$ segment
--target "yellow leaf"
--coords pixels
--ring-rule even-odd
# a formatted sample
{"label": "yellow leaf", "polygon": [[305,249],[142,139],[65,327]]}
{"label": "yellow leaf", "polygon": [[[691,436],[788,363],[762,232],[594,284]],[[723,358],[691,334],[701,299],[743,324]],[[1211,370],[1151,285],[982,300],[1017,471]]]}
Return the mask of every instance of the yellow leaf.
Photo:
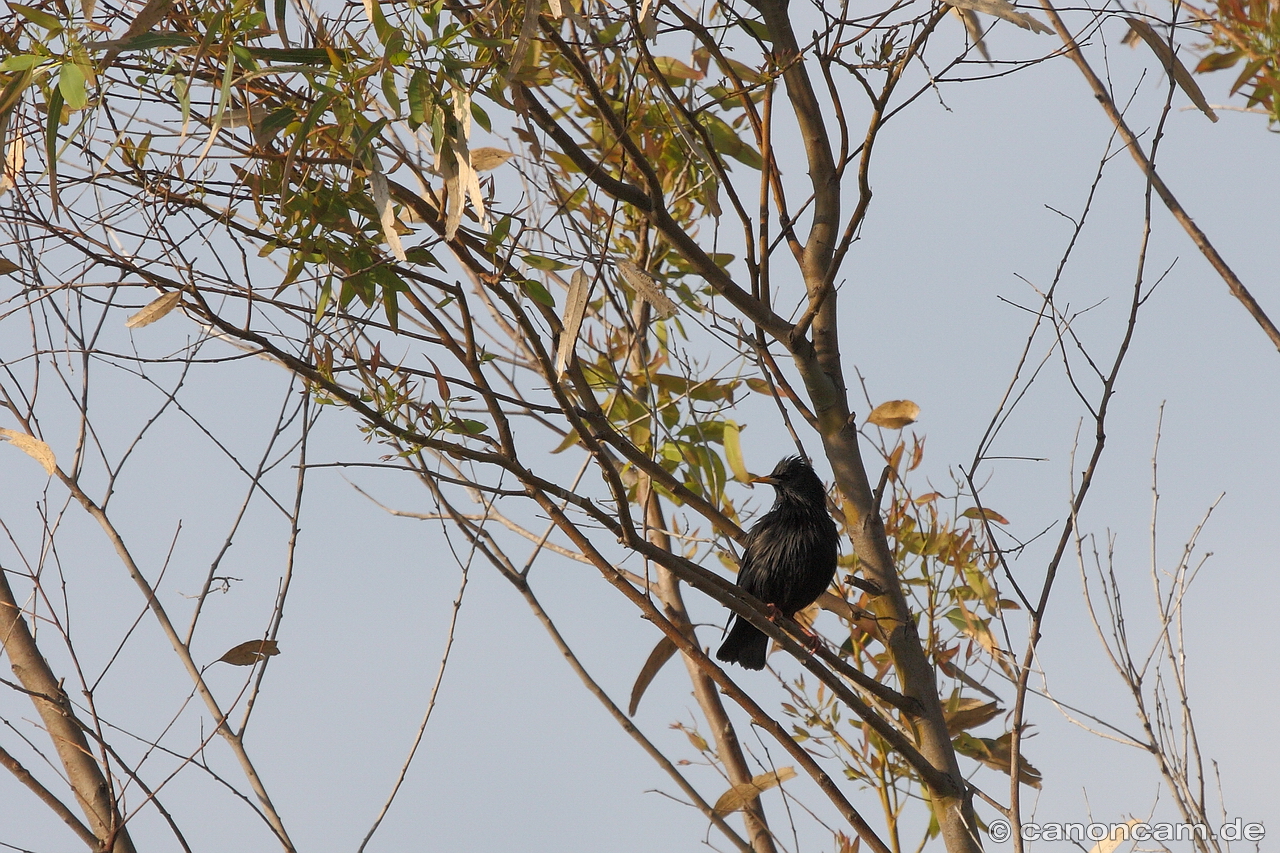
{"label": "yellow leaf", "polygon": [[745,466],[741,447],[740,436],[741,428],[732,420],[725,421],[724,438],[725,455],[735,480],[742,483],[749,483],[752,478]]}
{"label": "yellow leaf", "polygon": [[1109,837],[1101,840],[1091,849],[1089,853],[1111,853],[1125,841],[1129,840],[1129,829],[1141,822],[1136,819],[1131,819],[1121,825],[1113,825]]}
{"label": "yellow leaf", "polygon": [[164,294],[146,305],[139,311],[128,318],[125,323],[126,327],[131,329],[143,327],[159,320],[176,308],[181,303],[181,291],[172,291]]}
{"label": "yellow leaf", "polygon": [[706,740],[697,732],[692,730],[684,729],[686,735],[695,749],[701,752],[705,752],[709,751],[709,746]]}
{"label": "yellow leaf", "polygon": [[493,147],[481,147],[470,152],[472,167],[479,172],[492,170],[503,164],[513,156],[512,152]]}
{"label": "yellow leaf", "polygon": [[49,446],[44,442],[28,434],[8,429],[0,428],[0,438],[6,439],[13,445],[39,462],[50,476],[54,475],[57,469],[55,457]]}
{"label": "yellow leaf", "polygon": [[[980,738],[963,732],[953,739],[953,745],[958,753],[965,755],[1007,775],[1011,773],[1012,768],[1011,753],[1011,735],[1007,733],[996,739]],[[1042,782],[1042,774],[1023,757],[1019,763],[1019,782],[1035,789],[1040,789]]]}
{"label": "yellow leaf", "polygon": [[0,274],[11,274],[20,271],[21,267],[6,258],[0,257]]}
{"label": "yellow leaf", "polygon": [[893,400],[877,405],[868,417],[868,423],[878,426],[891,429],[900,429],[914,422],[918,419],[920,412],[919,406],[910,400]]}
{"label": "yellow leaf", "polygon": [[219,660],[237,666],[250,666],[265,658],[280,654],[276,640],[252,640],[240,644],[227,651]]}
{"label": "yellow leaf", "polygon": [[984,519],[1001,524],[1008,525],[1009,521],[1000,514],[988,508],[971,507],[962,513],[962,517],[973,519]]}
{"label": "yellow leaf", "polygon": [[750,782],[734,785],[719,798],[714,807],[714,811],[717,816],[724,817],[742,808],[748,802],[756,798],[762,793],[794,777],[796,773],[793,767],[781,767],[776,771],[755,776]]}

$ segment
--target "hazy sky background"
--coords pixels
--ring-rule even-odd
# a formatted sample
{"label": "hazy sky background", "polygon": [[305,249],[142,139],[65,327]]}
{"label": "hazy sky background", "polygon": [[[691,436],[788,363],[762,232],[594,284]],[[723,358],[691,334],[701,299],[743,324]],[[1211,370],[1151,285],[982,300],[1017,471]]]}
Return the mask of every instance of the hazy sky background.
{"label": "hazy sky background", "polygon": [[[876,200],[841,284],[846,370],[864,374],[873,401],[909,397],[923,408],[914,432],[929,438],[917,489],[929,479],[945,491],[955,466],[968,464],[1030,328],[1029,315],[1001,301],[1036,305],[1031,285],[1047,287],[1071,229],[1051,207],[1077,217],[1112,130],[1074,65],[1057,59],[997,80],[942,87],[893,120],[881,137],[872,177]],[[1205,759],[1218,763],[1229,816],[1266,822],[1280,749],[1267,727],[1277,703],[1275,518],[1280,507],[1280,356],[1157,201],[1148,276],[1178,261],[1144,309],[1113,407],[1102,470],[1081,522],[1090,533],[1116,535],[1116,564],[1134,636],[1151,637],[1151,451],[1163,402],[1158,563],[1170,568],[1209,505],[1225,492],[1196,549],[1213,553],[1186,603],[1190,690]],[[300,850],[354,852],[386,795],[409,746],[435,675],[460,574],[438,523],[392,518],[350,487],[354,482],[397,510],[431,512],[429,497],[405,477],[357,469],[311,470],[294,586],[247,744]],[[706,820],[664,795],[675,787],[586,693],[508,583],[478,560],[470,574],[449,670],[416,764],[369,850],[556,850],[567,853],[705,849]],[[1215,125],[1196,110],[1174,111],[1159,161],[1167,183],[1273,318],[1280,318],[1275,249],[1280,228],[1278,141],[1260,116],[1224,111]],[[244,476],[182,415],[171,412],[140,446],[112,504],[139,561],[154,579],[182,522],[161,594],[180,626],[247,487]],[[1077,821],[1172,815],[1152,758],[1081,731],[1046,702],[1033,702],[1025,754],[1046,776],[1027,819]],[[991,465],[984,498],[1024,538],[1063,518],[1069,494],[1068,456],[1082,415],[1055,362],[1007,427],[998,451],[1049,460]],[[1123,151],[1111,161],[1060,292],[1075,308],[1101,303],[1077,322],[1076,331],[1109,363],[1128,305],[1141,223],[1142,179]],[[551,559],[533,572],[540,597],[591,671],[621,706],[658,635],[587,566]],[[220,574],[244,579],[208,602],[196,660],[208,661],[266,629],[284,559],[285,520],[259,497]],[[1138,721],[1086,618],[1077,569],[1068,560],[1050,609],[1040,660],[1055,696],[1134,732]],[[118,643],[119,613],[140,613],[144,603],[93,525],[72,506],[59,545],[86,671],[97,672]],[[255,460],[290,389],[284,372],[262,360],[197,368],[183,401],[232,451]],[[142,619],[98,704],[102,714],[154,736],[190,694],[189,682],[149,617]],[[276,850],[269,831],[225,790],[185,771],[162,794],[197,849]],[[0,843],[43,853],[76,849],[70,833],[7,774],[0,776]],[[682,666],[673,660],[649,690],[634,720],[675,759],[698,757],[682,734],[668,727],[698,717]],[[39,540],[31,507],[44,493],[61,502],[64,490],[14,448],[0,447],[0,514],[28,550]],[[162,400],[135,380],[99,368],[99,420],[114,451]],[[329,411],[312,437],[311,462],[378,458],[346,413]],[[764,472],[788,449],[770,407],[745,405],[747,465]],[[1108,26],[1108,60],[1118,91],[1131,90],[1150,57],[1118,45],[1120,29]],[[134,334],[141,349],[177,348],[198,329],[176,315]],[[990,42],[997,59],[1045,52],[1052,40],[1000,26]],[[717,642],[724,611],[696,593],[687,594],[705,645]],[[1131,113],[1134,128],[1148,128],[1163,97],[1162,83],[1148,79]],[[1057,528],[1013,564],[1037,585]],[[247,671],[215,664],[208,677],[225,704],[238,692]],[[176,849],[147,809],[139,818],[148,851]],[[291,502],[295,460],[289,459],[267,478],[278,498]],[[768,674],[733,672],[747,689],[769,700],[779,692]],[[0,716],[21,729],[35,712],[5,692]],[[204,756],[239,786],[242,777],[216,738]],[[1224,103],[1232,72],[1200,79],[1212,103]],[[176,726],[191,744],[202,735],[195,701]],[[744,727],[741,737],[757,756],[792,763]],[[743,512],[758,511],[769,496],[730,485]],[[981,769],[976,783],[1007,801],[1007,778]],[[711,800],[721,792],[710,771],[692,766],[688,774]],[[830,816],[814,787],[798,777],[786,787]],[[72,427],[45,420],[48,441],[69,450]],[[768,814],[790,850],[784,808],[774,792]],[[845,790],[876,826],[879,806],[851,785]],[[800,837],[801,850],[830,850],[830,837],[811,830]],[[800,668],[779,656],[770,661],[791,676]],[[5,566],[20,564],[7,543],[0,550]]]}

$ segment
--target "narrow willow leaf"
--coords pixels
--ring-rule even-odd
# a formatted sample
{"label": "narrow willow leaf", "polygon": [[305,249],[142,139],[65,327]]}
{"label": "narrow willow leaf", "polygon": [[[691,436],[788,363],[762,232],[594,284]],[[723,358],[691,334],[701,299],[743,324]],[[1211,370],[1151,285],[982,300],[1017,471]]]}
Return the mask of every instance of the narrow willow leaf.
{"label": "narrow willow leaf", "polygon": [[650,274],[628,260],[618,260],[617,266],[623,277],[642,299],[652,306],[659,319],[668,319],[677,313],[678,307],[672,300],[663,293],[655,279]]}
{"label": "narrow willow leaf", "polygon": [[11,444],[30,456],[42,465],[50,476],[55,475],[57,468],[56,459],[50,447],[44,442],[28,434],[0,427],[0,438],[6,439]]}
{"label": "narrow willow leaf", "polygon": [[393,211],[386,177],[379,171],[375,169],[369,175],[374,203],[379,215],[383,235],[392,253],[398,261],[403,262],[407,260],[397,227],[396,217]]}
{"label": "narrow willow leaf", "polygon": [[741,428],[733,420],[726,420],[724,427],[724,441],[725,455],[735,479],[741,483],[750,483],[752,478],[745,465],[741,447],[740,436]]}
{"label": "narrow willow leaf", "polygon": [[181,291],[172,291],[162,295],[146,305],[139,311],[128,318],[125,323],[126,327],[132,329],[144,327],[157,321],[175,309],[181,302]]}
{"label": "narrow willow leaf", "polygon": [[867,422],[874,425],[891,429],[900,429],[914,422],[918,419],[920,412],[919,406],[910,400],[893,400],[878,405],[868,416]]}
{"label": "narrow willow leaf", "polygon": [[35,24],[53,33],[61,32],[63,28],[58,18],[45,12],[27,5],[10,2],[8,5],[11,10]]}
{"label": "narrow willow leaf", "polygon": [[750,782],[734,785],[719,798],[714,807],[714,812],[717,816],[724,817],[743,808],[746,803],[756,798],[762,793],[794,777],[796,773],[793,767],[781,767],[776,771],[755,776]]}
{"label": "narrow willow leaf", "polygon": [[453,92],[453,114],[461,133],[444,137],[441,142],[442,150],[437,162],[437,170],[445,180],[447,193],[446,224],[444,236],[446,242],[453,239],[461,222],[462,213],[469,199],[480,221],[486,224],[487,216],[484,200],[477,173],[471,162],[468,144],[471,123],[470,104],[470,93],[456,88]]}
{"label": "narrow willow leaf", "polygon": [[1004,0],[948,0],[948,5],[959,8],[990,15],[1006,20],[1024,29],[1039,33],[1053,33],[1051,28],[1032,16],[1018,11],[1009,3]]}
{"label": "narrow willow leaf", "polygon": [[528,0],[525,5],[524,14],[520,31],[517,37],[511,55],[510,64],[505,76],[505,82],[509,84],[521,70],[533,40],[537,33],[541,5],[540,0]]}
{"label": "narrow willow leaf", "polygon": [[971,10],[951,6],[951,10],[962,23],[970,40],[986,62],[991,65],[991,56],[985,42],[984,32],[981,21],[976,13]]}
{"label": "narrow willow leaf", "polygon": [[641,670],[633,687],[628,712],[628,716],[634,716],[644,692],[665,663],[676,653],[677,648],[674,642],[664,635],[652,651]]}
{"label": "narrow willow leaf", "polygon": [[985,519],[999,524],[1008,525],[1009,521],[1003,516],[997,512],[988,508],[971,507],[967,509],[962,513],[962,517],[978,520]]}
{"label": "narrow willow leaf", "polygon": [[1146,21],[1133,17],[1127,17],[1126,20],[1132,28],[1153,51],[1177,86],[1187,95],[1194,105],[1198,108],[1213,122],[1218,121],[1218,117],[1205,98],[1200,88],[1184,65],[1172,51],[1167,41],[1158,34]]}
{"label": "narrow willow leaf", "polygon": [[561,379],[567,369],[575,347],[589,300],[590,277],[580,268],[573,273],[568,290],[556,356],[555,370],[556,378]]}

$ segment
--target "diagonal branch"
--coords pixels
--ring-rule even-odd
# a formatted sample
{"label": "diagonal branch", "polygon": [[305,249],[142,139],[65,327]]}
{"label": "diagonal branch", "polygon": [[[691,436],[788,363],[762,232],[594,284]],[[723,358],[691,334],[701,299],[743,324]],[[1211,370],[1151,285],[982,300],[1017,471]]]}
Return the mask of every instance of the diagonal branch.
{"label": "diagonal branch", "polygon": [[1051,0],[1040,1],[1058,35],[1067,47],[1067,54],[1079,69],[1108,118],[1113,124],[1156,193],[1196,246],[1227,285],[1231,293],[1239,300],[1275,346],[1280,350],[1280,331],[1202,231],[1182,206],[1158,173],[1152,161],[1144,151],[1107,88],[1091,67]]}

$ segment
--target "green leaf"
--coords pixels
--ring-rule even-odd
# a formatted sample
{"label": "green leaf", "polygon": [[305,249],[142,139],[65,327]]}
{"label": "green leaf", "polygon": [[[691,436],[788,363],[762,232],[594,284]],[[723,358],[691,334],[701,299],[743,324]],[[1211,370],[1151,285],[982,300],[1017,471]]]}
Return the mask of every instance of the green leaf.
{"label": "green leaf", "polygon": [[66,105],[73,111],[84,109],[88,102],[84,73],[76,63],[69,62],[62,65],[59,76],[58,88],[65,101]]}
{"label": "green leaf", "polygon": [[0,71],[28,71],[45,61],[48,58],[32,54],[19,54],[7,58],[0,65]]}
{"label": "green leaf", "polygon": [[653,59],[655,67],[669,80],[699,80],[706,76],[702,73],[675,58],[665,56],[658,56]]}
{"label": "green leaf", "polygon": [[403,35],[399,31],[395,31],[391,35],[386,44],[385,56],[386,60],[390,65],[398,67],[406,64],[410,57]]}
{"label": "green leaf", "polygon": [[147,32],[118,42],[99,42],[89,46],[96,50],[105,50],[114,48],[121,53],[152,50],[157,48],[178,47],[191,47],[198,43],[191,37],[175,33]]}
{"label": "green leaf", "polygon": [[269,113],[255,128],[256,137],[261,142],[268,142],[297,119],[297,115],[291,107],[285,107]]}
{"label": "green leaf", "polygon": [[9,8],[33,23],[53,33],[61,32],[63,28],[62,24],[58,18],[43,11],[26,5],[10,2]]}
{"label": "green leaf", "polygon": [[409,83],[407,92],[409,105],[411,125],[415,128],[426,121],[428,103],[430,96],[430,91],[426,73],[421,68],[414,71]]}
{"label": "green leaf", "polygon": [[477,435],[484,433],[488,430],[488,425],[478,420],[454,418],[448,427],[449,431],[462,434]]}
{"label": "green leaf", "polygon": [[715,150],[719,153],[733,158],[753,169],[761,169],[763,164],[762,158],[758,151],[743,141],[736,131],[720,118],[710,114],[704,114],[703,119],[711,137]]}
{"label": "green leaf", "polygon": [[524,292],[536,301],[548,307],[555,307],[555,301],[553,297],[545,287],[539,281],[527,279],[521,282],[521,287]]}
{"label": "green leaf", "polygon": [[1209,54],[1202,59],[1195,69],[1196,73],[1205,73],[1232,67],[1238,62],[1242,55],[1237,49],[1225,52]]}
{"label": "green leaf", "polygon": [[522,256],[522,259],[527,265],[536,269],[549,271],[569,269],[574,265],[542,256],[529,254]]}
{"label": "green leaf", "polygon": [[246,46],[244,50],[248,56],[264,61],[298,65],[311,65],[323,67],[331,67],[332,61],[329,51],[323,48],[279,48],[255,46]]}
{"label": "green leaf", "polygon": [[491,120],[485,110],[473,100],[470,104],[470,110],[473,121],[487,132],[491,132],[492,128]]}

